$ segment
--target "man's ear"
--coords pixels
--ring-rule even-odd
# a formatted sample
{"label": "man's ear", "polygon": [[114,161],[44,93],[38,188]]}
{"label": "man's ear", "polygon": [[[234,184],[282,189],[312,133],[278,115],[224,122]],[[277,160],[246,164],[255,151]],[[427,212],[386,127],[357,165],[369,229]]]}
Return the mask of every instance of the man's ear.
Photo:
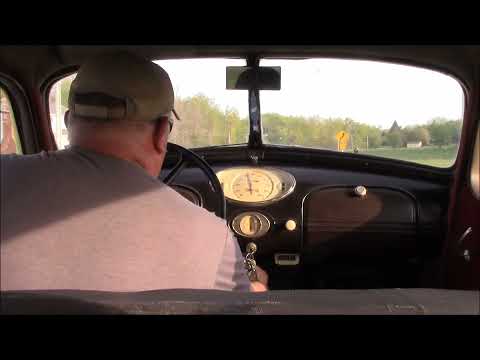
{"label": "man's ear", "polygon": [[169,132],[169,125],[167,120],[166,119],[164,120],[160,120],[155,122],[155,126],[153,134],[153,138],[154,146],[157,152],[160,153],[166,153],[167,149],[168,138]]}
{"label": "man's ear", "polygon": [[64,122],[67,129],[69,128],[70,124],[70,112],[71,111],[67,110],[64,115]]}

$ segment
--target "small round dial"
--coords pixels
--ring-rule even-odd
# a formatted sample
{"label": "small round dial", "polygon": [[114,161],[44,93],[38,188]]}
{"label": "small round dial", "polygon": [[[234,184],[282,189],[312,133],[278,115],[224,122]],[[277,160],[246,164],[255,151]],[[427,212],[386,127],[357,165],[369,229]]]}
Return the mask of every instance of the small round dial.
{"label": "small round dial", "polygon": [[250,202],[257,201],[263,201],[271,195],[274,189],[274,184],[270,177],[265,173],[257,171],[247,171],[247,172],[235,178],[232,184],[232,190],[237,199]]}
{"label": "small round dial", "polygon": [[241,219],[239,223],[239,227],[242,233],[246,236],[253,236],[257,234],[260,230],[261,228],[261,222],[257,215],[247,215],[242,218]]}
{"label": "small round dial", "polygon": [[270,227],[270,222],[266,216],[258,212],[246,212],[238,215],[232,220],[232,227],[235,232],[239,235],[249,238],[258,238],[263,236],[269,231]]}

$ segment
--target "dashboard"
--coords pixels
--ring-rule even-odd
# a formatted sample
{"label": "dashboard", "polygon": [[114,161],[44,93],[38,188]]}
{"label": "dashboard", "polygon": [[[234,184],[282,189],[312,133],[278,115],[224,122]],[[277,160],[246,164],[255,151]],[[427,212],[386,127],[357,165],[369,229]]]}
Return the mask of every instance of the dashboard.
{"label": "dashboard", "polygon": [[[296,182],[295,177],[289,172],[273,167],[231,167],[216,172],[216,175],[222,187],[227,204],[233,204],[246,207],[246,211],[240,212],[230,219],[229,224],[236,235],[247,239],[258,239],[263,237],[271,230],[273,225],[277,225],[275,219],[261,210],[253,211],[256,209],[277,203],[294,192]],[[199,192],[190,186],[176,184],[171,186],[184,197],[193,203],[199,206],[203,206],[204,201]],[[286,221],[286,228],[290,231],[294,231],[297,225],[294,219],[290,219]]]}
{"label": "dashboard", "polygon": [[[414,197],[427,193],[427,199],[419,199],[420,204],[414,204],[415,208],[420,207],[418,216],[419,226],[427,231],[435,230],[435,223],[441,215],[440,205],[431,196],[443,191],[443,187],[419,181],[388,176],[327,169],[306,168],[302,166],[285,166],[281,168],[276,166],[212,166],[223,189],[226,200],[227,223],[237,236],[242,247],[248,242],[253,240],[259,243],[259,254],[283,250],[287,252],[298,252],[302,248],[304,227],[308,219],[303,219],[307,201],[319,188],[341,186],[348,188],[353,195],[359,186],[365,191],[371,192],[378,188],[386,187],[403,192],[412,193]],[[206,208],[214,206],[205,177],[199,169],[190,168],[184,170],[176,184],[171,186],[189,201]],[[323,202],[318,204],[316,212],[328,211],[334,221],[339,222],[342,218],[342,213],[348,213],[354,204],[348,204],[349,196],[336,203],[336,198],[329,200],[316,200]],[[386,207],[386,197],[382,195],[379,206]],[[392,204],[394,212],[400,210],[402,203]]]}
{"label": "dashboard", "polygon": [[[409,266],[414,266],[417,256],[431,257],[441,252],[442,226],[441,218],[445,216],[448,198],[448,182],[433,181],[416,170],[411,176],[402,169],[397,174],[394,166],[383,167],[370,162],[367,169],[359,169],[356,163],[349,161],[324,162],[315,164],[311,155],[304,159],[296,159],[291,149],[279,149],[277,154],[266,153],[260,163],[254,163],[245,153],[245,149],[237,148],[200,153],[212,167],[222,187],[226,200],[226,216],[227,224],[235,234],[243,252],[250,241],[257,245],[256,260],[270,275],[272,289],[301,288],[317,288],[325,285],[304,284],[305,278],[315,283],[316,277],[334,279],[345,277],[357,282],[345,286],[361,287],[366,278],[369,282],[367,286],[398,286],[395,281],[382,283],[375,277],[379,274],[390,274],[389,266],[396,266],[397,260],[403,262],[395,276],[403,278],[414,271]],[[215,209],[216,199],[203,172],[195,167],[187,167],[177,178],[173,187],[189,200],[211,211]],[[377,270],[364,274],[365,269],[376,266]],[[332,268],[327,268],[329,258],[334,259]],[[335,282],[324,286],[337,287],[339,283]],[[306,270],[311,268],[319,268],[318,272]]]}

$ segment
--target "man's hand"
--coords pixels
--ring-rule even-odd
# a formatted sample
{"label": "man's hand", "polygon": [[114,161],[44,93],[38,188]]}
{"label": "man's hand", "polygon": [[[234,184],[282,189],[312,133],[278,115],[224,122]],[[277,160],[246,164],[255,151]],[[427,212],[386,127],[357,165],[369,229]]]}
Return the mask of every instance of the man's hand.
{"label": "man's hand", "polygon": [[257,265],[256,268],[257,275],[258,281],[251,282],[250,287],[250,291],[255,292],[259,292],[268,291],[268,274],[262,269]]}

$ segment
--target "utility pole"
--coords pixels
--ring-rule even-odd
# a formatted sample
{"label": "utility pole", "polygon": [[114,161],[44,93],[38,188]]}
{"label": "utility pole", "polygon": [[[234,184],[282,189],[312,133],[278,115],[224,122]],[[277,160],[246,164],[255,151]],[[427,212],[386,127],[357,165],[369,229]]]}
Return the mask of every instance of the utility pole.
{"label": "utility pole", "polygon": [[230,118],[228,121],[228,144],[231,144],[231,131],[232,123]]}
{"label": "utility pole", "polygon": [[232,128],[231,120],[230,111],[227,106],[227,108],[225,111],[225,122],[226,140],[227,144],[231,144],[231,126]]}
{"label": "utility pole", "polygon": [[366,152],[368,152],[369,143],[368,134],[366,137]]}

